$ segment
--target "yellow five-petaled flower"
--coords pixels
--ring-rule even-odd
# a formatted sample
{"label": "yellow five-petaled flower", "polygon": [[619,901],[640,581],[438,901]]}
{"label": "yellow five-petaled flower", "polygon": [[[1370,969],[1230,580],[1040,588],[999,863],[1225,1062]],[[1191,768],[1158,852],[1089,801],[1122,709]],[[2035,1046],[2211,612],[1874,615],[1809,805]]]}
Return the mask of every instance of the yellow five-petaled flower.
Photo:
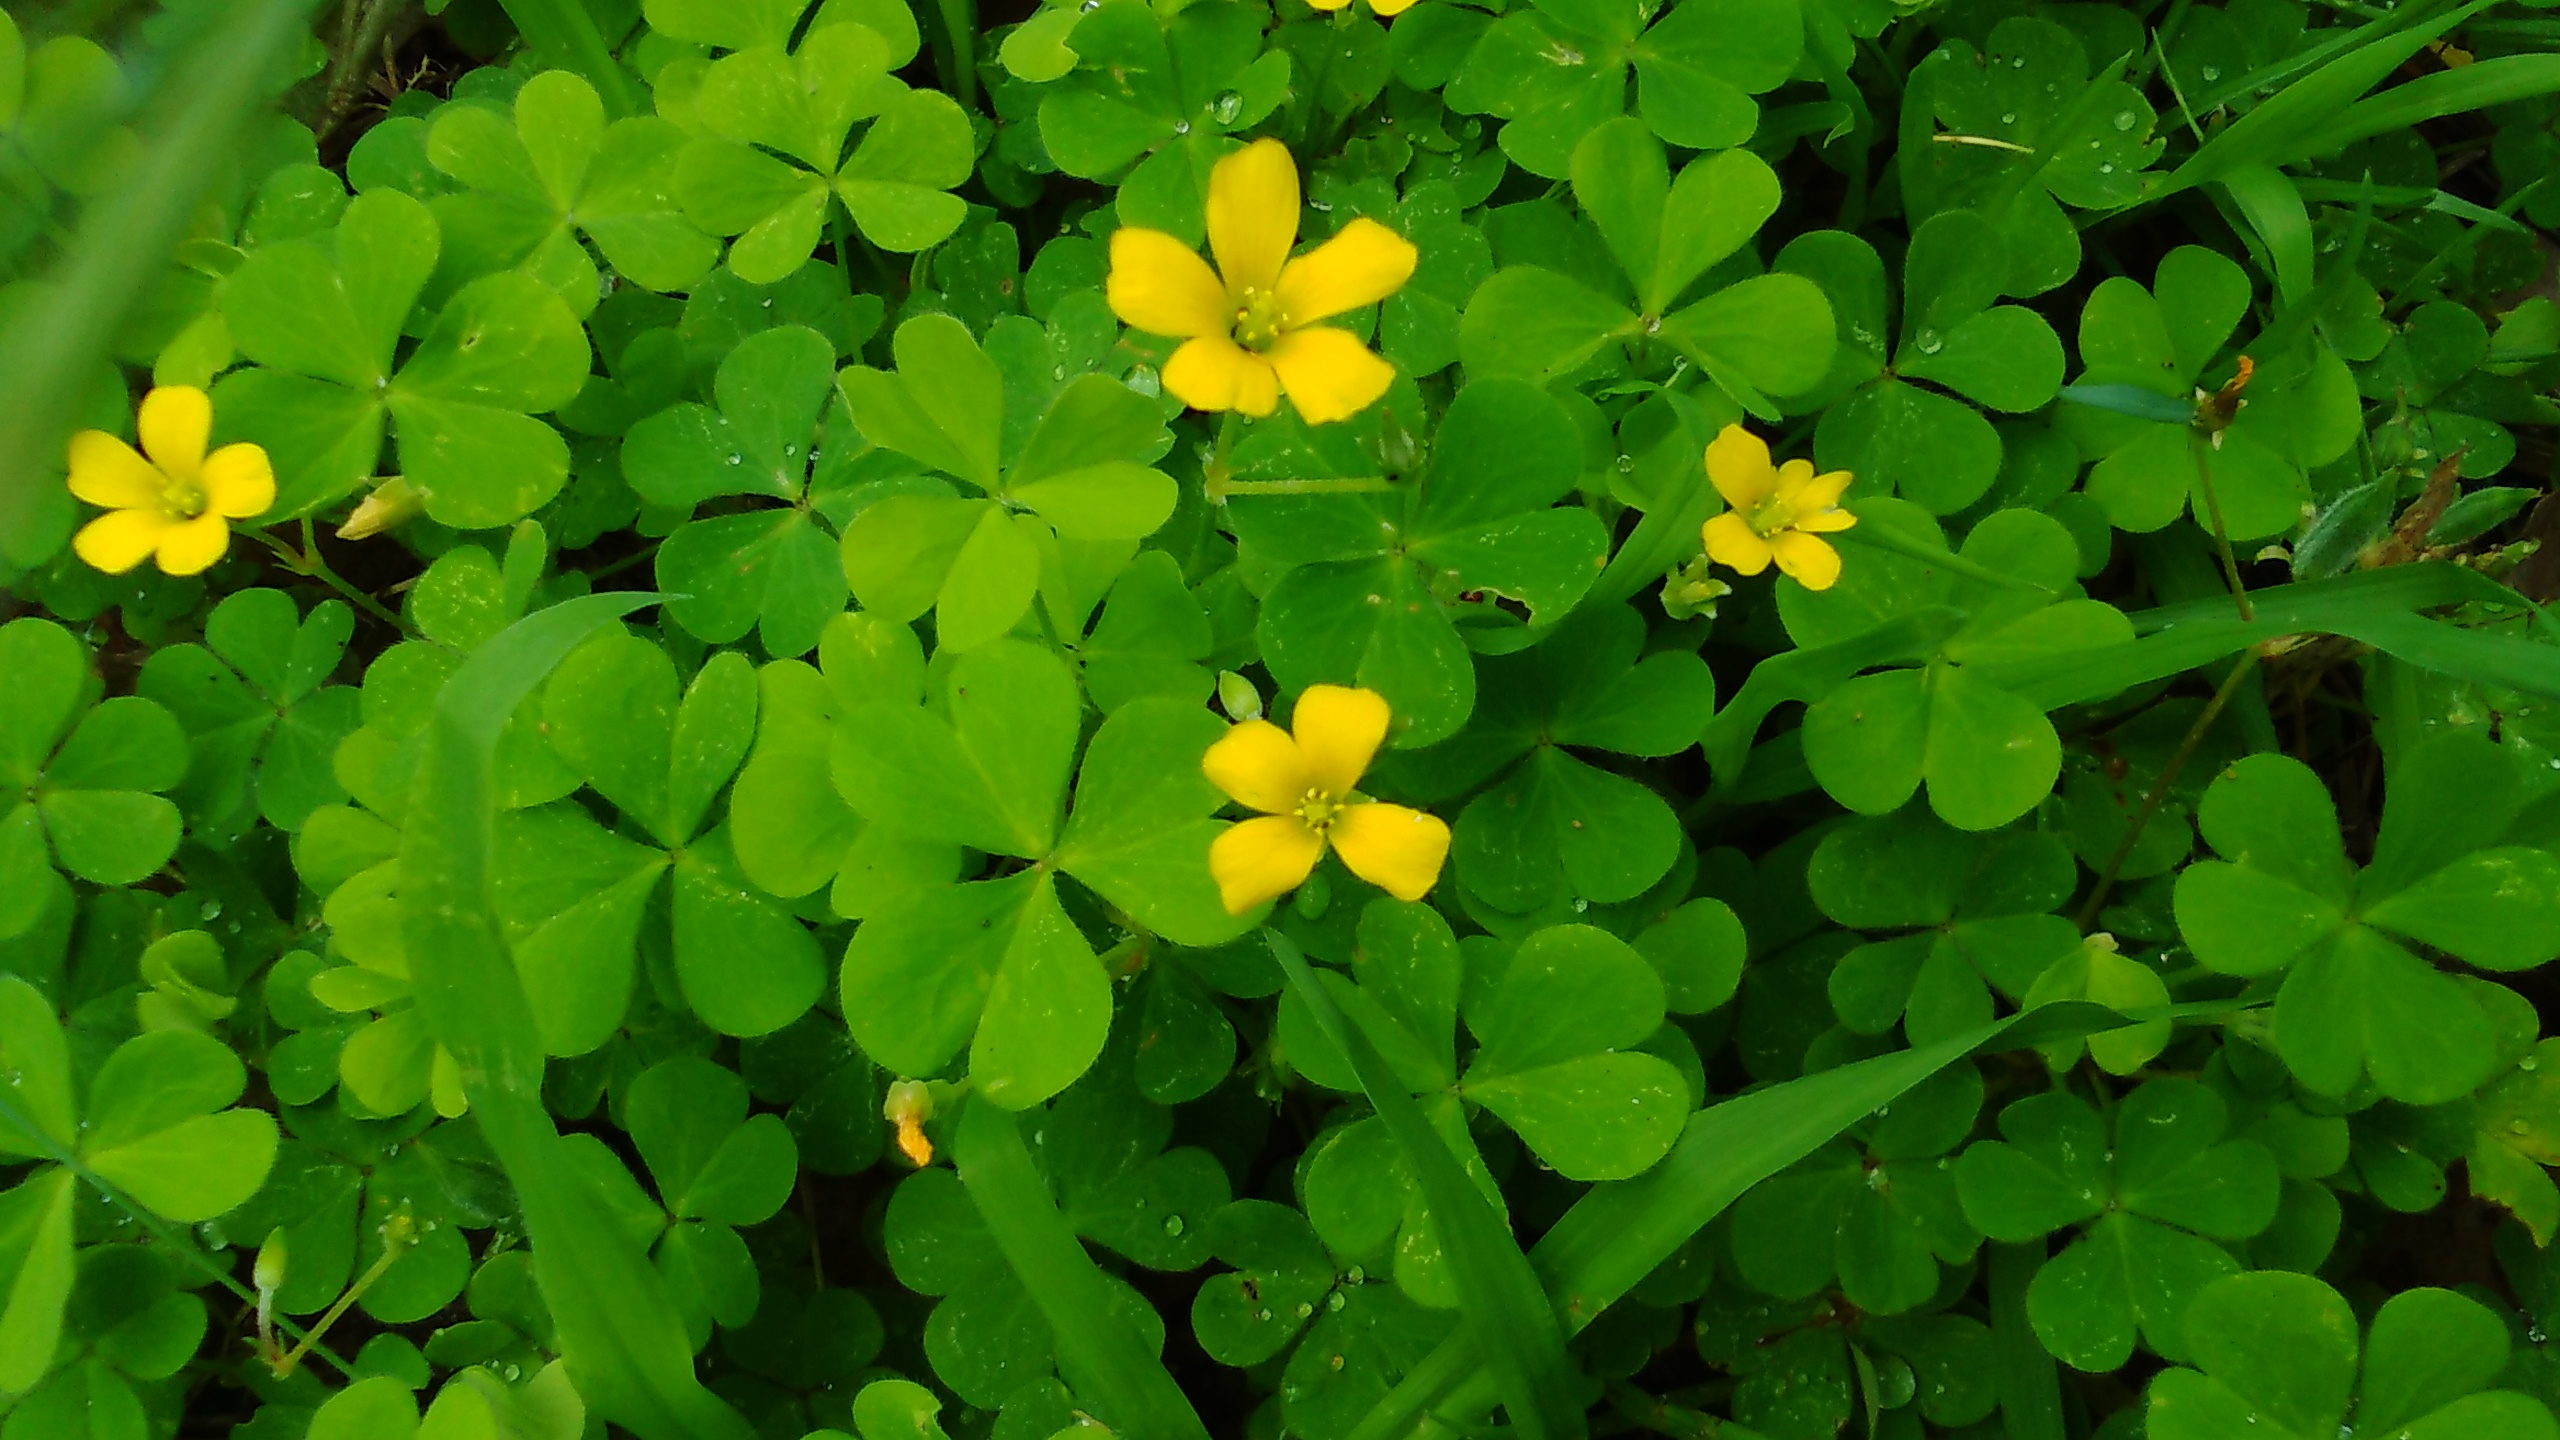
{"label": "yellow five-petaled flower", "polygon": [[200,574],[226,553],[230,521],[258,517],[274,503],[275,483],[267,453],[255,444],[236,443],[206,454],[212,419],[209,397],[194,386],[162,386],[147,394],[136,417],[141,453],[112,434],[96,430],[81,431],[70,441],[68,485],[74,497],[109,510],[83,527],[74,538],[75,553],[94,568],[112,574],[122,574],[153,558],[168,575]]}
{"label": "yellow five-petaled flower", "polygon": [[1414,271],[1418,253],[1411,243],[1376,221],[1356,217],[1325,243],[1292,259],[1302,200],[1294,159],[1279,141],[1263,138],[1217,161],[1211,172],[1205,224],[1216,271],[1182,240],[1161,231],[1127,226],[1111,234],[1107,299],[1118,318],[1138,330],[1183,339],[1160,376],[1164,387],[1192,408],[1269,416],[1284,390],[1307,423],[1345,420],[1378,399],[1393,381],[1394,369],[1347,331],[1315,322],[1381,301],[1402,287]]}
{"label": "yellow five-petaled flower", "polygon": [[1375,691],[1320,684],[1308,687],[1297,702],[1292,733],[1259,718],[1238,724],[1208,749],[1201,764],[1207,777],[1233,800],[1263,815],[1235,824],[1219,835],[1210,848],[1210,867],[1227,911],[1239,915],[1303,883],[1330,845],[1352,872],[1402,900],[1419,900],[1435,884],[1452,838],[1446,824],[1428,813],[1366,799],[1355,788],[1387,733],[1390,707]]}
{"label": "yellow five-petaled flower", "polygon": [[1728,424],[1706,448],[1704,463],[1709,479],[1730,508],[1704,522],[1703,539],[1708,557],[1745,575],[1757,575],[1774,561],[1782,572],[1810,590],[1826,590],[1838,580],[1842,564],[1836,549],[1818,536],[1852,528],[1857,518],[1837,503],[1853,476],[1845,470],[1816,475],[1813,464],[1800,458],[1774,468],[1766,443],[1738,424]]}

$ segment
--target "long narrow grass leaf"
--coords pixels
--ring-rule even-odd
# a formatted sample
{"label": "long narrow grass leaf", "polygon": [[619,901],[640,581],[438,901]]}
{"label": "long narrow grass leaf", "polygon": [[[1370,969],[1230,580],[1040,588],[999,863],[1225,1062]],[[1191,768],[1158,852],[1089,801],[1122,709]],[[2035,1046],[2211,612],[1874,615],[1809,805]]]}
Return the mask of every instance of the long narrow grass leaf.
{"label": "long narrow grass leaf", "polygon": [[544,1055],[534,1018],[491,907],[490,868],[495,816],[493,761],[499,731],[523,699],[580,641],[655,596],[600,593],[527,616],[480,648],[443,688],[424,738],[399,862],[404,935],[421,1010],[434,1037],[455,1057],[474,1118],[507,1172],[521,1204],[541,1290],[555,1319],[571,1379],[592,1413],[649,1440],[750,1440],[753,1427],[698,1381],[685,1328],[659,1274],[607,1208],[592,1180],[572,1163],[541,1096]]}
{"label": "long narrow grass leaf", "polygon": [[2265,248],[2282,302],[2289,306],[2301,303],[2310,295],[2314,281],[2313,239],[2310,218],[2303,198],[2289,177],[2268,164],[2245,164],[2231,167],[2219,181]]}
{"label": "long narrow grass leaf", "polygon": [[647,109],[629,71],[616,61],[585,0],[500,0],[501,5],[532,52],[549,66],[573,71],[593,85],[611,115],[630,115]]}
{"label": "long narrow grass leaf", "polygon": [[1412,1097],[1358,1027],[1347,1024],[1293,942],[1273,929],[1264,932],[1297,997],[1309,1008],[1323,1034],[1348,1057],[1376,1111],[1401,1148],[1418,1181],[1445,1250],[1464,1323],[1459,1334],[1491,1375],[1491,1384],[1510,1413],[1513,1428],[1526,1440],[1577,1440],[1584,1432],[1584,1415],[1571,1393],[1558,1318],[1528,1259]]}
{"label": "long narrow grass leaf", "polygon": [[2032,1329],[2026,1303],[2028,1286],[2045,1259],[2045,1245],[2041,1240],[2028,1244],[1987,1243],[1987,1275],[1992,1326],[1994,1370],[2007,1440],[2064,1440],[2065,1435],[2057,1364]]}
{"label": "long narrow grass leaf", "polygon": [[2429,21],[2378,37],[2347,51],[2275,94],[2208,141],[2146,198],[2156,199],[2223,178],[2239,167],[2254,164],[2281,165],[2335,150],[2331,132],[2342,114],[2425,45],[2496,0],[2472,0]]}
{"label": "long narrow grass leaf", "polygon": [[261,104],[261,89],[276,62],[303,33],[316,0],[248,0],[208,27],[160,88],[166,100],[145,125],[139,160],[116,191],[87,206],[69,248],[67,264],[0,335],[0,552],[18,564],[38,564],[66,536],[71,506],[56,484],[71,419],[127,319],[154,291],[150,279],[161,268],[212,178],[225,172],[242,127]]}
{"label": "long narrow grass leaf", "polygon": [[[2004,1052],[2094,1034],[2149,1020],[2206,1018],[2246,1008],[2228,999],[2122,1012],[2079,1000],[2047,1004],[1922,1048],[1876,1057],[1733,1097],[1696,1114],[1667,1158],[1640,1177],[1596,1186],[1567,1211],[1530,1252],[1529,1261],[1544,1281],[1567,1331],[1579,1332],[1753,1186],[1785,1169],[1950,1064],[1971,1055]],[[1409,1375],[1443,1382],[1400,1386],[1365,1415],[1346,1440],[1383,1440],[1406,1433],[1413,1416],[1435,1407],[1454,1417],[1480,1413],[1499,1392],[1489,1372],[1466,1365],[1469,1336],[1461,1331]]]}
{"label": "long narrow grass leaf", "polygon": [[2560,54],[2522,54],[2493,58],[2423,76],[2363,100],[2350,107],[2323,135],[2324,142],[2334,150],[2377,135],[2429,121],[2560,91]]}
{"label": "long narrow grass leaf", "polygon": [[960,1118],[952,1154],[958,1173],[988,1230],[1049,1323],[1065,1378],[1112,1431],[1135,1440],[1207,1440],[1207,1430],[1175,1381],[1130,1324],[1112,1307],[1102,1274],[1057,1209],[1030,1158],[1012,1113],[973,1097]]}

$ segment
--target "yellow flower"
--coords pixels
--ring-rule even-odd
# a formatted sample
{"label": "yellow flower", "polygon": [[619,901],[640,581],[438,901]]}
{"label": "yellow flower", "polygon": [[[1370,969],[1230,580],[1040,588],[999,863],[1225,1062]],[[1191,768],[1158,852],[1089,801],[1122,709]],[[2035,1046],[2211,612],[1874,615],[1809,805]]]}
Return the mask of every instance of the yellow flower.
{"label": "yellow flower", "polygon": [[888,1086],[882,1114],[895,1128],[895,1144],[916,1168],[920,1169],[931,1163],[934,1154],[931,1142],[923,1128],[924,1122],[932,1118],[934,1106],[930,1091],[923,1081],[900,1080]]}
{"label": "yellow flower", "polygon": [[1759,574],[1774,560],[1781,571],[1811,590],[1826,590],[1838,580],[1842,564],[1835,549],[1817,536],[1852,528],[1857,518],[1837,503],[1853,476],[1845,470],[1816,475],[1813,464],[1800,458],[1773,468],[1767,444],[1737,424],[1728,424],[1706,449],[1704,462],[1708,477],[1730,508],[1705,522],[1702,535],[1708,557],[1747,576]]}
{"label": "yellow flower", "polygon": [[77,532],[73,547],[81,559],[100,571],[119,575],[154,557],[163,572],[180,576],[202,573],[226,552],[230,521],[259,516],[272,505],[276,487],[267,454],[257,445],[240,443],[205,453],[211,426],[211,404],[202,389],[164,385],[147,394],[136,418],[142,453],[107,432],[87,429],[70,441],[68,487],[78,499],[109,509]]}
{"label": "yellow flower", "polygon": [[[1383,18],[1390,18],[1410,8],[1417,0],[1369,0],[1369,6],[1374,13]],[[1318,10],[1330,12],[1342,10],[1351,0],[1308,0],[1309,5]]]}
{"label": "yellow flower", "polygon": [[1203,772],[1228,796],[1263,815],[1235,824],[1219,835],[1210,848],[1210,867],[1227,911],[1240,914],[1303,883],[1330,844],[1352,872],[1402,900],[1419,900],[1436,882],[1452,838],[1446,824],[1428,813],[1365,799],[1354,789],[1386,734],[1390,711],[1383,697],[1366,689],[1314,684],[1301,695],[1293,719],[1295,735],[1259,718],[1236,725],[1203,755]]}
{"label": "yellow flower", "polygon": [[1184,339],[1160,376],[1164,387],[1195,409],[1269,416],[1284,390],[1307,423],[1318,424],[1349,418],[1376,400],[1392,382],[1394,369],[1347,331],[1314,323],[1382,300],[1402,287],[1414,271],[1418,253],[1411,243],[1371,219],[1355,218],[1327,242],[1292,260],[1302,201],[1294,161],[1281,142],[1263,138],[1217,161],[1210,178],[1206,227],[1216,271],[1183,241],[1161,231],[1123,227],[1111,235],[1107,299],[1121,321],[1141,331]]}

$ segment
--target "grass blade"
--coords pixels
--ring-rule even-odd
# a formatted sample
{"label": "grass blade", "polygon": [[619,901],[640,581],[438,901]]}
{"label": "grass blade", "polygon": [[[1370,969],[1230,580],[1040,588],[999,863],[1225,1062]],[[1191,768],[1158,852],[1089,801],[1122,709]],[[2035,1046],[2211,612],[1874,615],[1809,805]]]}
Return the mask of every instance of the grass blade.
{"label": "grass blade", "polygon": [[[1877,1057],[1736,1096],[1697,1113],[1666,1160],[1639,1178],[1594,1186],[1547,1233],[1529,1255],[1569,1333],[1581,1330],[1751,1187],[1808,1155],[1858,1121],[1959,1059],[2085,1036],[2156,1018],[2184,1019],[2225,1014],[2244,1007],[2237,1001],[2210,1001],[2122,1014],[2088,1002],[2052,1003],[1932,1045]],[[1482,1412],[1496,1394],[1492,1378],[1472,1365],[1463,1330],[1422,1363],[1354,1428],[1347,1440],[1384,1440],[1407,1433],[1413,1417],[1432,1407],[1458,1417]]]}
{"label": "grass blade", "polygon": [[2253,164],[2280,165],[2331,152],[2339,143],[2331,133],[2340,116],[2429,42],[2496,0],[2474,0],[2424,23],[2377,37],[2346,52],[2286,87],[2208,141],[2145,199],[2155,200],[2225,177],[2240,167]]}
{"label": "grass blade", "polygon": [[2027,1287],[2045,1258],[2045,1244],[2041,1240],[2028,1244],[1987,1243],[1987,1269],[1993,1340],[1993,1357],[2003,1423],[2008,1440],[2065,1440],[2057,1364],[2032,1331],[2026,1308]]}
{"label": "grass blade", "polygon": [[1508,1409],[1514,1429],[1526,1440],[1577,1440],[1584,1432],[1584,1416],[1571,1391],[1558,1318],[1528,1259],[1408,1092],[1357,1027],[1347,1024],[1311,971],[1297,946],[1276,930],[1264,933],[1299,999],[1308,1006],[1321,1030],[1349,1059],[1368,1096],[1414,1170],[1447,1253],[1464,1323],[1455,1338],[1486,1366],[1492,1388]]}
{"label": "grass blade", "polygon": [[253,0],[238,4],[205,32],[160,88],[167,101],[146,128],[140,162],[117,190],[85,208],[66,264],[0,338],[0,552],[19,565],[40,564],[67,535],[72,508],[58,481],[65,442],[85,388],[106,362],[113,338],[154,288],[149,279],[163,266],[211,178],[224,172],[243,122],[261,107],[261,89],[275,62],[304,32],[315,0]]}
{"label": "grass blade", "polygon": [[587,80],[597,91],[609,116],[627,116],[647,110],[629,72],[616,61],[584,0],[499,0],[529,48],[548,66],[569,70]]}
{"label": "grass blade", "polygon": [[517,1189],[543,1295],[553,1312],[571,1375],[590,1412],[650,1440],[752,1440],[752,1427],[698,1381],[686,1332],[658,1273],[610,1216],[593,1184],[569,1162],[541,1094],[544,1056],[534,1019],[491,907],[489,870],[495,814],[492,768],[498,733],[525,696],[584,638],[656,596],[599,593],[528,616],[479,649],[440,692],[418,767],[400,860],[404,935],[420,1007],[434,1036],[456,1057],[473,1115]]}
{"label": "grass blade", "polygon": [[1063,1373],[1079,1396],[1092,1403],[1111,1430],[1136,1440],[1207,1440],[1207,1430],[1169,1372],[1111,1307],[1101,1272],[1057,1210],[1024,1145],[1014,1115],[981,1099],[971,1098],[961,1117],[953,1149],[954,1165],[990,1232],[1053,1329]]}
{"label": "grass blade", "polygon": [[2247,164],[2232,167],[2219,182],[2265,248],[2282,302],[2289,307],[2303,302],[2310,294],[2314,283],[2313,239],[2310,219],[2302,196],[2290,178],[2269,165]]}
{"label": "grass blade", "polygon": [[2432,120],[2560,91],[2560,54],[2518,54],[2489,59],[2420,77],[2354,104],[2323,135],[2324,143],[2339,149],[2367,138]]}

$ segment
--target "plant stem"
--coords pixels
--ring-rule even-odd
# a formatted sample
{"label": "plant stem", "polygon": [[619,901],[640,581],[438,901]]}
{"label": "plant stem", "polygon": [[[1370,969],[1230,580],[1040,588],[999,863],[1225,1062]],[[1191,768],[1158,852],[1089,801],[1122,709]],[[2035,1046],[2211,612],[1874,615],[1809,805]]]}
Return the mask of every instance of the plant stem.
{"label": "plant stem", "polygon": [[1395,489],[1395,482],[1384,476],[1253,480],[1221,479],[1211,497],[1215,501],[1238,495],[1287,495],[1365,493],[1380,493]]}
{"label": "plant stem", "polygon": [[942,43],[936,48],[945,52],[944,76],[947,87],[965,110],[974,110],[976,85],[974,66],[974,42],[977,29],[974,0],[936,0],[936,8],[942,24]]}
{"label": "plant stem", "polygon": [[324,1313],[292,1351],[273,1366],[273,1374],[280,1380],[289,1377],[301,1361],[327,1332],[393,1264],[417,1243],[413,1224],[402,1215],[386,1223],[382,1230],[384,1253]]}
{"label": "plant stem", "polygon": [[[246,1303],[257,1304],[257,1295],[194,1246],[173,1235],[165,1222],[133,1202],[34,1124],[4,1094],[0,1094],[0,1123],[7,1124],[44,1147],[48,1159],[60,1165],[139,1223],[154,1239],[195,1266]],[[333,1352],[322,1349],[319,1353],[348,1381],[357,1378],[351,1368]],[[277,1317],[273,1326],[293,1339],[303,1339],[302,1332],[289,1322]]]}
{"label": "plant stem", "polygon": [[282,560],[289,571],[322,582],[358,608],[410,639],[420,638],[418,633],[408,621],[338,575],[321,556],[311,520],[306,516],[300,522],[303,548],[298,551],[289,543],[265,531],[252,532]]}
{"label": "plant stem", "polygon": [[2204,434],[2197,431],[2193,439],[2200,489],[2205,501],[2217,550],[2241,620],[2252,623],[2255,618],[2253,606],[2238,568],[2210,471],[2209,458],[2213,448]]}
{"label": "plant stem", "polygon": [[2164,802],[2180,773],[2261,656],[2254,646],[2243,653],[2190,728],[2147,791],[2122,840],[2107,861],[2092,892],[2075,917],[2075,926],[2085,934],[2094,922],[2114,882],[2150,820]]}

